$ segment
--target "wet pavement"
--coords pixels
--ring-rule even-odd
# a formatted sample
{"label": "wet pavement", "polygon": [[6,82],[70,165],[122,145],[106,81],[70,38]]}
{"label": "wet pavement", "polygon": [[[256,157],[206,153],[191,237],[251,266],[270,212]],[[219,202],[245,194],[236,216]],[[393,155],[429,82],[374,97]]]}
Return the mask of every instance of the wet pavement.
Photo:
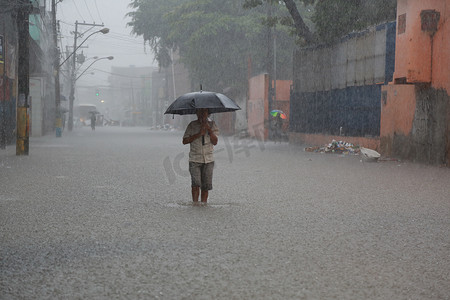
{"label": "wet pavement", "polygon": [[303,147],[221,137],[217,147],[215,173],[208,206],[193,206],[190,197],[190,179],[187,170],[188,147],[181,144],[182,132],[151,131],[145,128],[98,128],[94,133],[88,128],[76,129],[60,138],[49,136],[30,139],[30,156],[16,157],[14,146],[0,151],[0,299],[450,299],[450,169],[404,162],[389,161],[374,163],[361,162],[359,156],[303,152]]}

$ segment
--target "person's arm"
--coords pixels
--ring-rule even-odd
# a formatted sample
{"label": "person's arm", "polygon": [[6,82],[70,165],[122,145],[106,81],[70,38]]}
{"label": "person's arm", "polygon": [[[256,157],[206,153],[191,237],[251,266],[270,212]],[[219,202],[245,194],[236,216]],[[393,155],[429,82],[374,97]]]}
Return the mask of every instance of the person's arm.
{"label": "person's arm", "polygon": [[182,141],[183,145],[192,143],[195,140],[199,138],[205,134],[207,129],[202,126],[201,130],[198,133],[191,136],[184,137]]}
{"label": "person's arm", "polygon": [[217,136],[212,128],[208,126],[208,129],[207,130],[209,134],[211,143],[214,145],[217,145],[218,141],[218,137]]}
{"label": "person's arm", "polygon": [[196,134],[188,137],[183,138],[182,144],[183,142],[184,146],[185,144],[189,144],[191,143],[198,138],[202,136],[201,132],[200,132]]}
{"label": "person's arm", "polygon": [[[205,126],[207,132],[208,132],[210,139],[211,142],[214,146],[217,145],[218,141],[218,138],[216,132],[218,132],[218,130],[214,122],[209,123],[208,121]],[[209,125],[211,124],[212,126]]]}

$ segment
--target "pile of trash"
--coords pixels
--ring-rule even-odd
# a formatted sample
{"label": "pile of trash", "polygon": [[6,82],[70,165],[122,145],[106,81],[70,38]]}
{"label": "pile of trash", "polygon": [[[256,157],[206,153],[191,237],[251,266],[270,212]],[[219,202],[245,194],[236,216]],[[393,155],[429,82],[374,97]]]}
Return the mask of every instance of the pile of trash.
{"label": "pile of trash", "polygon": [[322,153],[330,153],[345,154],[349,154],[358,155],[360,152],[360,146],[358,145],[354,145],[350,143],[344,141],[340,141],[332,140],[332,142],[327,145],[321,147],[319,146],[309,147],[305,148],[305,151],[309,152]]}

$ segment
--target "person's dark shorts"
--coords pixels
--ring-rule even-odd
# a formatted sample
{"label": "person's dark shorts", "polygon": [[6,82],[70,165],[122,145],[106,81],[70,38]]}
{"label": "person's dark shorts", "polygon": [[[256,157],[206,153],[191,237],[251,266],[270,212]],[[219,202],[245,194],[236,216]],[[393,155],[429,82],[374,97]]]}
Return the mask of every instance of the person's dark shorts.
{"label": "person's dark shorts", "polygon": [[212,181],[214,165],[214,162],[207,163],[203,163],[189,162],[189,171],[191,175],[191,187],[199,187],[203,190],[212,190]]}

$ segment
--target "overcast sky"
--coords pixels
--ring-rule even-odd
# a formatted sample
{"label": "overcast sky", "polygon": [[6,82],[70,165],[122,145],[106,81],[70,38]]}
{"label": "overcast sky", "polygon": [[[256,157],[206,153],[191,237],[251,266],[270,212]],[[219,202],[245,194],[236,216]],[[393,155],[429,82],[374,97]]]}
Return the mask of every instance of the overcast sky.
{"label": "overcast sky", "polygon": [[[64,0],[57,4],[57,18],[60,22],[62,39],[60,46],[62,51],[66,51],[66,45],[73,46],[74,40],[75,21],[80,22],[101,24],[110,29],[109,33],[104,35],[100,33],[91,36],[83,45],[89,48],[78,49],[77,53],[83,52],[87,58],[96,56],[101,57],[114,56],[114,60],[101,60],[92,65],[88,72],[77,81],[77,85],[107,84],[107,79],[112,66],[126,67],[132,65],[140,67],[156,66],[149,48],[145,51],[142,37],[136,37],[131,35],[131,27],[125,26],[130,19],[124,16],[132,10],[128,6],[131,0]],[[100,29],[103,27],[79,26],[77,31],[82,32],[89,31],[83,36],[85,37],[92,32]],[[94,59],[85,62],[79,72],[81,73],[84,66],[88,66]],[[51,1],[47,1],[48,10],[50,9]],[[82,42],[84,38],[78,38],[78,44]],[[88,74],[93,71],[95,75]]]}

